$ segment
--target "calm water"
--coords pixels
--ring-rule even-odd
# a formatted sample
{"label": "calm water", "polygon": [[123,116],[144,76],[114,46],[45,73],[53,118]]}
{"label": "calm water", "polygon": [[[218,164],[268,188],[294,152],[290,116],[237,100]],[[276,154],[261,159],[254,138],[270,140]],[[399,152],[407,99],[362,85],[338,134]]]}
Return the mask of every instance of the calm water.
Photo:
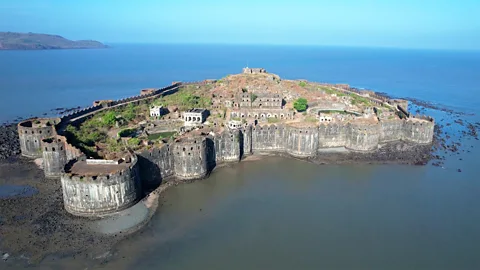
{"label": "calm water", "polygon": [[[479,141],[465,139],[458,154],[448,155],[444,167],[424,166],[359,165],[355,166],[319,166],[289,159],[273,158],[252,162],[245,162],[215,171],[209,179],[168,189],[161,200],[161,204],[150,225],[118,246],[104,269],[451,269],[480,269],[480,263],[480,190]],[[464,117],[471,122],[479,121],[479,97],[480,52],[458,52],[295,47],[179,46],[141,45],[120,45],[109,50],[48,51],[28,52],[0,52],[0,90],[2,94],[0,121],[46,112],[52,108],[89,105],[93,99],[125,97],[137,93],[140,88],[164,86],[175,80],[201,80],[207,78],[217,78],[240,71],[245,65],[262,67],[285,78],[344,83],[402,96],[410,96],[443,104],[476,115]],[[59,261],[44,261],[43,267],[81,269],[97,263],[70,258]],[[455,127],[448,127],[447,132],[456,139]],[[448,117],[443,113],[431,112],[439,119]]]}
{"label": "calm water", "polygon": [[95,99],[105,99],[120,98],[137,94],[140,89],[150,87],[162,87],[179,80],[188,81],[203,80],[207,78],[220,78],[228,74],[239,73],[244,66],[262,67],[285,78],[337,83],[348,83],[354,86],[368,88],[401,96],[410,96],[468,109],[480,106],[478,98],[470,98],[471,94],[477,97],[480,91],[477,85],[480,66],[480,52],[417,51],[410,50],[337,48],[262,46],[161,45],[118,45],[111,49],[103,50],[12,51],[0,51],[0,93],[2,97],[0,109],[0,122],[13,119],[19,116],[25,117],[41,114],[58,107],[90,106]]}

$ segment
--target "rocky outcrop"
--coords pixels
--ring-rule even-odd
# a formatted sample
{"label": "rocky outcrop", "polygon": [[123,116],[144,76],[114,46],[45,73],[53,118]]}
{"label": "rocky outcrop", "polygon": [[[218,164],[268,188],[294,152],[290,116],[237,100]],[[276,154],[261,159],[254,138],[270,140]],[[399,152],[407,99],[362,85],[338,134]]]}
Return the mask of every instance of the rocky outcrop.
{"label": "rocky outcrop", "polygon": [[6,126],[0,126],[0,159],[5,159],[11,156],[14,156],[20,154],[20,149],[19,138],[17,128],[18,127],[14,124]]}

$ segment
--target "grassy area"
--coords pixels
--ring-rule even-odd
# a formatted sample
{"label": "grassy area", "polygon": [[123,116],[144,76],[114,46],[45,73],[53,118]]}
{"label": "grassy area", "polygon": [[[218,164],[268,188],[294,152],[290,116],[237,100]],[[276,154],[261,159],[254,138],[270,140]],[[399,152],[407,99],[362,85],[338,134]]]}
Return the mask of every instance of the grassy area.
{"label": "grassy area", "polygon": [[210,108],[212,102],[210,98],[202,96],[196,95],[194,90],[190,89],[183,89],[178,92],[173,94],[164,96],[158,99],[154,102],[156,105],[171,106],[177,106],[180,110],[184,110],[192,108]]}
{"label": "grassy area", "polygon": [[341,110],[327,110],[323,111],[320,111],[320,113],[327,114],[350,114],[354,115],[356,114],[349,113],[345,111]]}
{"label": "grassy area", "polygon": [[303,81],[301,81],[301,83],[300,81],[298,85],[301,87],[306,87],[307,85],[307,83]]}
{"label": "grassy area", "polygon": [[107,138],[107,131],[103,126],[98,126],[92,127],[92,124],[88,125],[82,125],[79,127],[77,127],[70,125],[66,127],[65,134],[68,139],[68,141],[81,150],[89,156],[97,158],[99,157],[96,151],[95,143],[100,142],[106,142]]}
{"label": "grassy area", "polygon": [[319,121],[318,120],[316,117],[312,116],[307,116],[305,119],[306,122],[311,122],[315,123]]}
{"label": "grassy area", "polygon": [[353,94],[349,94],[349,95],[351,98],[351,104],[354,105],[361,105],[369,107],[372,107],[372,103],[371,102],[368,98],[360,96]]}
{"label": "grassy area", "polygon": [[172,132],[164,132],[152,134],[148,135],[148,140],[154,141],[155,140],[163,139],[164,138],[168,138],[172,137],[178,133],[174,131],[170,131]]}
{"label": "grassy area", "polygon": [[342,96],[346,96],[346,94],[338,90],[325,86],[321,86],[319,89],[323,91],[327,94],[330,95],[334,94],[340,97]]}
{"label": "grassy area", "polygon": [[276,123],[280,122],[280,119],[278,118],[267,118],[268,123]]}

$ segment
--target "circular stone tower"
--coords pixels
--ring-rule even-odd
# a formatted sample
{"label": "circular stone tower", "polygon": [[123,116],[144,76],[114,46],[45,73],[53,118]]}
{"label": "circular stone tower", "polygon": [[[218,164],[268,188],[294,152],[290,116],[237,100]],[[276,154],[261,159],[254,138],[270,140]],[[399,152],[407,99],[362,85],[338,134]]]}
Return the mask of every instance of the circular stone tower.
{"label": "circular stone tower", "polygon": [[42,153],[41,144],[42,139],[48,138],[54,136],[56,132],[54,126],[56,122],[56,119],[30,119],[19,123],[17,127],[18,130],[20,146],[22,155],[27,157],[34,158],[38,158],[42,157]]}
{"label": "circular stone tower", "polygon": [[65,145],[63,141],[57,138],[45,138],[47,139],[42,139],[41,146],[42,151],[43,155],[43,165],[45,176],[50,178],[55,177],[59,177],[63,171],[64,167],[67,162],[67,158],[66,154]]}
{"label": "circular stone tower", "polygon": [[64,204],[66,211],[77,216],[96,217],[117,212],[130,207],[137,203],[141,197],[141,185],[137,162],[137,156],[133,153],[117,164],[113,161],[105,160],[94,160],[98,162],[89,165],[88,161],[79,161],[65,166],[65,172],[61,176]]}
{"label": "circular stone tower", "polygon": [[199,136],[190,137],[182,138],[175,142],[174,149],[174,166],[175,176],[180,179],[184,180],[188,180],[199,179],[205,177],[207,173],[206,143],[206,138]]}

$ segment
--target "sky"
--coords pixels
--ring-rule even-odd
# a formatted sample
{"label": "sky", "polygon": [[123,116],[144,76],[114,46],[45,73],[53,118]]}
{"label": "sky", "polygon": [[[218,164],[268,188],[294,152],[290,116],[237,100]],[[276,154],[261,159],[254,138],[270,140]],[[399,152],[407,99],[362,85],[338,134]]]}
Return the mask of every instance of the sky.
{"label": "sky", "polygon": [[0,0],[0,31],[25,32],[33,32],[57,34],[73,40],[92,39],[107,43],[189,43],[300,45],[382,47],[440,49],[469,50],[480,50],[480,0],[306,0],[239,0],[235,1],[199,0],[48,0]]}

